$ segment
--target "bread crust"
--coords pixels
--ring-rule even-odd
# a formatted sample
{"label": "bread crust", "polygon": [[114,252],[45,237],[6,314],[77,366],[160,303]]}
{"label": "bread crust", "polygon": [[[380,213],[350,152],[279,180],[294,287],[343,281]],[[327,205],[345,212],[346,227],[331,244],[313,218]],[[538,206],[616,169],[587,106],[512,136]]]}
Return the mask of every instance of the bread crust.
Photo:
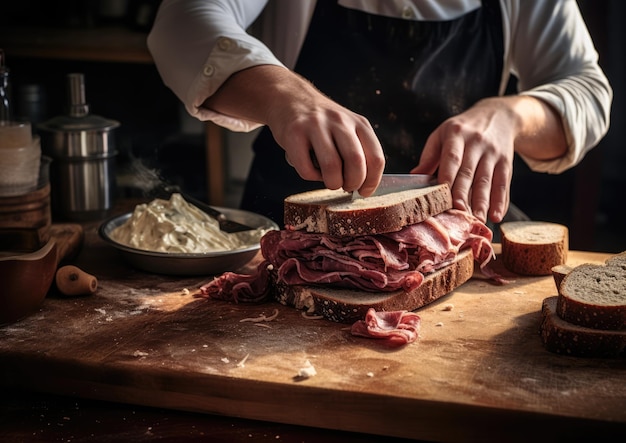
{"label": "bread crust", "polygon": [[545,298],[542,304],[542,322],[540,328],[541,338],[547,350],[560,354],[582,357],[607,358],[626,357],[626,331],[611,331],[588,328],[576,325],[563,320],[557,313],[557,296]]}
{"label": "bread crust", "polygon": [[408,225],[414,224],[452,208],[452,197],[447,183],[432,186],[354,200],[352,194],[339,190],[317,190],[289,196],[284,200],[284,224],[290,229],[327,234],[338,237],[378,234],[397,231]]}
{"label": "bread crust", "polygon": [[567,227],[559,224],[537,221],[522,221],[520,222],[507,222],[500,225],[503,264],[509,270],[517,274],[539,276],[552,274],[552,268],[566,263],[569,246],[569,233]]}
{"label": "bread crust", "polygon": [[356,290],[306,285],[296,285],[292,286],[277,283],[272,286],[276,300],[285,305],[305,310],[310,314],[320,315],[329,320],[340,323],[349,323],[363,319],[368,309],[373,308],[378,311],[413,310],[423,307],[446,295],[470,279],[474,270],[474,259],[472,251],[468,249],[460,252],[455,260],[447,266],[426,276],[422,284],[414,290],[408,293],[402,290],[386,293],[374,293]]}
{"label": "bread crust", "polygon": [[565,276],[571,272],[573,268],[567,265],[563,264],[564,265],[557,265],[552,267],[551,271],[555,284],[556,288],[560,293],[560,286]]}

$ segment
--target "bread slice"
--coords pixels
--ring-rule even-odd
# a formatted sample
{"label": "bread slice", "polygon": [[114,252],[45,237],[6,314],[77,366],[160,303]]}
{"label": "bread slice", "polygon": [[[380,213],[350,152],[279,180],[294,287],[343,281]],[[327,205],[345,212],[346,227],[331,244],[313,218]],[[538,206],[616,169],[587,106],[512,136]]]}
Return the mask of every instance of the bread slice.
{"label": "bread slice", "polygon": [[320,315],[329,320],[341,323],[351,323],[357,320],[362,320],[370,307],[378,311],[414,310],[424,306],[444,296],[471,278],[474,268],[474,259],[471,249],[460,252],[454,261],[447,266],[425,276],[422,285],[410,292],[400,290],[388,293],[378,292],[374,293],[357,290],[305,285],[297,285],[291,286],[279,283],[272,285],[275,299],[285,305],[305,310],[310,314]]}
{"label": "bread slice", "polygon": [[352,194],[341,190],[317,190],[291,195],[284,200],[284,220],[287,229],[304,230],[308,232],[323,233],[338,237],[377,234],[397,231],[408,225],[414,224],[452,208],[452,197],[447,183],[432,186],[401,191],[383,195],[357,199],[353,199]]}
{"label": "bread slice", "polygon": [[518,221],[502,223],[500,227],[503,263],[508,270],[521,275],[550,275],[554,266],[566,264],[569,245],[569,233],[567,227],[559,224],[539,221]]}
{"label": "bread slice", "polygon": [[[571,272],[575,268],[565,264],[555,266],[551,269],[557,291],[560,292],[560,286],[565,276]],[[611,265],[623,267],[626,267],[626,250],[609,258],[606,262],[607,265]]]}
{"label": "bread slice", "polygon": [[566,355],[582,357],[626,357],[626,331],[614,331],[600,330],[579,326],[568,322],[559,317],[557,313],[557,296],[545,298],[542,305],[542,322],[540,328],[541,338],[545,346],[549,351]]}
{"label": "bread slice", "polygon": [[609,259],[606,265],[587,264],[579,265],[565,276],[559,288],[557,307],[557,313],[564,320],[573,324],[594,329],[609,330],[626,330],[626,262],[620,265],[618,259]]}

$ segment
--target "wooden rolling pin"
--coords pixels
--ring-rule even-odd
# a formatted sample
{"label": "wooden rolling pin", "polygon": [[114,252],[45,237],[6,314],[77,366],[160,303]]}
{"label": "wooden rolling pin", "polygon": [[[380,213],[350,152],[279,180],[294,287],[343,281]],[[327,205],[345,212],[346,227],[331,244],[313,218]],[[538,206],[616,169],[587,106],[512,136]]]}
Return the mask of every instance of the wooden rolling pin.
{"label": "wooden rolling pin", "polygon": [[64,295],[69,296],[90,295],[96,292],[98,286],[98,282],[96,277],[73,265],[65,265],[57,270],[55,280],[56,286],[59,292]]}

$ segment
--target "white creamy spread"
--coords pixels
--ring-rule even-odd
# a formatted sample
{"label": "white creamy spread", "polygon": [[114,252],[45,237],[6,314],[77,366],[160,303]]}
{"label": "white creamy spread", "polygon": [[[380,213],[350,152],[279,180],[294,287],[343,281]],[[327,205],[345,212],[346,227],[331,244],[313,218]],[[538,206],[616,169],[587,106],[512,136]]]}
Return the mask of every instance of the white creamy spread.
{"label": "white creamy spread", "polygon": [[123,224],[111,231],[110,237],[119,243],[138,249],[157,252],[178,253],[202,253],[233,250],[255,245],[267,230],[263,228],[235,233],[227,233],[220,230],[218,221],[186,201],[179,193],[173,193],[170,200],[156,199],[148,203],[137,205],[131,217]]}

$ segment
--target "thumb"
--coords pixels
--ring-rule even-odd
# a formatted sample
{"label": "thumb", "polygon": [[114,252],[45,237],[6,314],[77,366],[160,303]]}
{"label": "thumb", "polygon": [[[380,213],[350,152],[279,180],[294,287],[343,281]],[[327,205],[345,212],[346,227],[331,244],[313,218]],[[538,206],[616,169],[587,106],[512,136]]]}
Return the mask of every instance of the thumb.
{"label": "thumb", "polygon": [[426,164],[425,162],[421,161],[419,164],[412,169],[410,171],[411,174],[419,174],[434,175],[437,169],[438,164]]}
{"label": "thumb", "polygon": [[416,174],[424,174],[433,175],[436,171],[439,166],[440,160],[438,156],[433,154],[428,148],[428,143],[424,148],[418,165],[413,168],[409,173]]}
{"label": "thumb", "polygon": [[426,174],[433,175],[439,166],[441,151],[439,140],[439,131],[436,129],[427,139],[422,151],[418,165],[409,172],[417,174]]}

